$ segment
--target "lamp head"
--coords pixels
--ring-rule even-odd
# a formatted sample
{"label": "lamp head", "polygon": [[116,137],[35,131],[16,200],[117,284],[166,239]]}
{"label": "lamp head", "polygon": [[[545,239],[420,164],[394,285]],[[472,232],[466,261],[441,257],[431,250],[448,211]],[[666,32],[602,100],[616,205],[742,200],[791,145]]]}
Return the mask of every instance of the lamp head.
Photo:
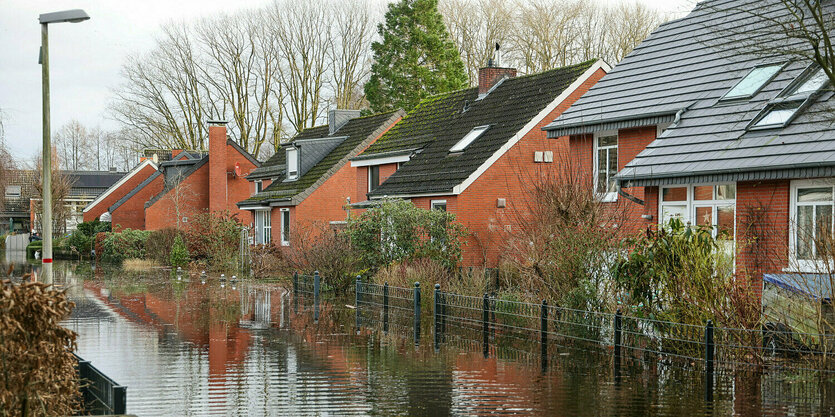
{"label": "lamp head", "polygon": [[81,9],[73,9],[69,10],[48,13],[40,14],[39,21],[41,24],[62,23],[64,22],[77,23],[90,19],[90,17],[86,12]]}

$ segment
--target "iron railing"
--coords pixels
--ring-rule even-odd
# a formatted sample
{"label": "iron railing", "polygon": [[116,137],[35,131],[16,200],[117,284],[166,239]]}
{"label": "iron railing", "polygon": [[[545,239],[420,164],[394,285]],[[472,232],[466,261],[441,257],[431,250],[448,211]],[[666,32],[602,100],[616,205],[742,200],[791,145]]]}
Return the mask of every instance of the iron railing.
{"label": "iron railing", "polygon": [[90,361],[83,360],[80,356],[76,356],[80,382],[84,413],[90,415],[113,414],[126,414],[126,401],[127,387],[118,384],[92,365]]}

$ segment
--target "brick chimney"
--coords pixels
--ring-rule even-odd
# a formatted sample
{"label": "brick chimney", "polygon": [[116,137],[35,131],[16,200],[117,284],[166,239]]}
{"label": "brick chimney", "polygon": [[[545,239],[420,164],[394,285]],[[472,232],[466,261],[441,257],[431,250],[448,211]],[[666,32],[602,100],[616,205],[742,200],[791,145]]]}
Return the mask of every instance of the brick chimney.
{"label": "brick chimney", "polygon": [[226,145],[227,139],[226,122],[214,121],[210,121],[209,132],[209,212],[222,211],[227,209],[227,156]]}
{"label": "brick chimney", "polygon": [[492,65],[491,61],[487,67],[479,68],[479,97],[482,97],[488,93],[490,89],[494,86],[501,80],[505,78],[512,78],[516,76],[517,70],[513,68],[497,67]]}

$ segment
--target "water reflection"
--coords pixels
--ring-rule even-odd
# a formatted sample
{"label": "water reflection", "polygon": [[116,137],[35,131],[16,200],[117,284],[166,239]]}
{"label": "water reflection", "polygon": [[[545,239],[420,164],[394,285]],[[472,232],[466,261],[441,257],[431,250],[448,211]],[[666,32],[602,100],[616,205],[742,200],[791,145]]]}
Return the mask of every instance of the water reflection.
{"label": "water reflection", "polygon": [[411,317],[392,317],[387,334],[373,315],[363,318],[364,327],[358,335],[354,327],[356,310],[344,307],[354,300],[324,299],[317,322],[313,316],[312,297],[295,298],[279,285],[242,280],[222,286],[218,276],[177,275],[163,270],[136,272],[93,267],[85,263],[58,262],[55,267],[56,283],[64,285],[77,307],[66,325],[79,333],[78,353],[117,381],[128,386],[128,412],[143,416],[172,415],[547,415],[778,415],[833,414],[832,382],[777,374],[716,375],[713,404],[704,403],[704,375],[700,370],[632,358],[623,360],[620,378],[615,378],[611,352],[592,353],[563,346],[550,346],[547,372],[540,368],[539,348],[527,341],[507,341],[491,345],[487,359],[482,354],[479,334],[449,331],[436,352],[430,322],[426,319],[419,346],[412,339]]}

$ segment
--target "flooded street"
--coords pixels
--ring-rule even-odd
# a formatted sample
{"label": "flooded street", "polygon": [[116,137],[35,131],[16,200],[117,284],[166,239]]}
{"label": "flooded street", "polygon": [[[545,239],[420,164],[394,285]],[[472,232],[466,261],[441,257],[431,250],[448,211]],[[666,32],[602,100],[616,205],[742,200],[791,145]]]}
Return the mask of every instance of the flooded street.
{"label": "flooded street", "polygon": [[787,381],[786,375],[717,375],[713,403],[704,402],[704,373],[697,368],[629,360],[616,375],[610,353],[551,347],[547,369],[543,370],[535,343],[496,343],[485,358],[478,338],[451,331],[436,351],[430,322],[426,319],[417,346],[410,328],[393,319],[388,334],[374,324],[374,313],[364,317],[362,330],[357,335],[352,296],[345,299],[323,297],[318,323],[314,321],[311,297],[293,299],[292,292],[275,283],[223,282],[213,275],[204,282],[197,276],[177,278],[166,271],[135,272],[64,262],[56,264],[56,284],[64,285],[77,308],[65,325],[78,333],[78,354],[119,383],[128,386],[127,412],[141,416],[180,415],[566,415],[779,415],[832,414],[833,402],[832,382],[823,384],[806,377]]}

